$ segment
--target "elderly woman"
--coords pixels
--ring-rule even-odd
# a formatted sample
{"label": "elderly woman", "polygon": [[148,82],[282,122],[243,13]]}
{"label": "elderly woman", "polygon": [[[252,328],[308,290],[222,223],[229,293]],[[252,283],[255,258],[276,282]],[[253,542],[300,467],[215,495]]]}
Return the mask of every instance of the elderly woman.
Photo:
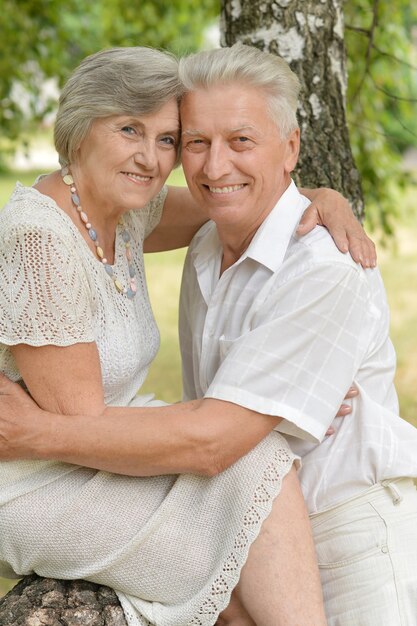
{"label": "elderly woman", "polygon": [[[276,625],[289,622],[272,610],[274,594],[282,593],[283,616],[290,605],[293,624],[325,624],[308,521],[294,473],[294,456],[268,417],[218,401],[187,402],[169,407],[137,395],[158,348],[159,337],[148,298],[143,262],[143,249],[154,251],[187,245],[205,219],[186,190],[162,186],[179,157],[178,101],[182,94],[175,57],[148,48],[110,49],[87,58],[71,76],[62,93],[55,128],[55,143],[63,168],[39,180],[31,189],[18,184],[0,219],[0,369],[14,380],[24,382],[38,406],[54,414],[104,416],[96,445],[81,462],[58,454],[60,434],[52,431],[48,443],[57,446],[52,455],[32,436],[33,452],[24,459],[0,463],[0,574],[13,577],[35,572],[44,576],[87,579],[116,588],[130,625],[155,624],[159,626],[214,625],[240,580],[243,591],[239,597],[248,614],[235,601],[221,619],[226,623]],[[111,445],[105,419],[108,406],[144,406],[131,433],[126,431],[126,445],[107,458],[105,451]],[[219,432],[231,450],[226,464],[218,465],[216,455]],[[251,580],[264,581],[262,604],[250,594]],[[216,426],[221,417],[224,430]],[[286,499],[277,497],[282,488]]]}

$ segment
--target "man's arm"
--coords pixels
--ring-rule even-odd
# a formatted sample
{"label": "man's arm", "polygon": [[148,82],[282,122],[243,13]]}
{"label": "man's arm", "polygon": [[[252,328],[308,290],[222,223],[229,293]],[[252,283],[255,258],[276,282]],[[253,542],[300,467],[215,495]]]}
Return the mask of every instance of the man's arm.
{"label": "man's arm", "polygon": [[41,410],[19,386],[0,374],[0,459],[7,460],[23,458],[40,459],[53,459],[117,473],[138,476],[185,473],[192,473],[210,476],[220,473],[257,445],[279,423],[280,418],[261,414],[231,403],[219,400],[205,399],[163,407],[148,408],[140,407],[107,407],[101,415],[64,415]]}

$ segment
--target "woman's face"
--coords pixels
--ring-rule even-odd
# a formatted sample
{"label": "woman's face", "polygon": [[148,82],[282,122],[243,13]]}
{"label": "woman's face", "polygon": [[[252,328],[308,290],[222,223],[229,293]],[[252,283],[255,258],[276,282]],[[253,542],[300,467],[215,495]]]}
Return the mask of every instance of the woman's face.
{"label": "woman's face", "polygon": [[124,212],[128,210],[141,208],[158,194],[175,164],[180,133],[179,126],[179,115],[177,103],[174,98],[156,112],[138,117],[118,115],[96,119],[93,123],[90,131],[78,150],[76,161],[71,165],[81,197],[87,191],[90,199],[111,211]]}

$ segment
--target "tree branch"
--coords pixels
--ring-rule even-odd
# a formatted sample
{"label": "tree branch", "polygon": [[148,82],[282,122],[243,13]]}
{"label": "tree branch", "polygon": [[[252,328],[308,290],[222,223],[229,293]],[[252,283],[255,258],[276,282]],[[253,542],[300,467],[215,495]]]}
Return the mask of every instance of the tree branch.
{"label": "tree branch", "polygon": [[368,74],[376,90],[380,91],[382,93],[388,97],[394,100],[407,102],[411,103],[415,103],[417,102],[417,98],[401,96],[396,95],[377,85],[376,81],[375,80],[370,72],[368,72]]}
{"label": "tree branch", "polygon": [[[362,130],[371,135],[378,135],[384,137],[387,141],[396,145],[398,139],[393,135],[387,133],[381,130],[377,130],[374,128],[369,127],[365,125],[356,123],[349,120],[349,126],[362,129]],[[415,133],[403,125],[401,121],[397,117],[393,116],[401,125],[407,131],[414,136],[417,136]]]}
{"label": "tree branch", "polygon": [[374,36],[378,23],[378,12],[379,0],[374,0],[373,4],[372,17],[372,22],[371,26],[369,30],[368,40],[368,44],[365,59],[365,67],[363,75],[352,97],[352,104],[356,100],[361,90],[369,70],[371,62],[371,56],[374,40]]}
{"label": "tree branch", "polygon": [[372,48],[382,56],[385,56],[399,63],[400,64],[410,68],[410,69],[417,70],[417,66],[414,65],[404,60],[399,58],[394,55],[383,50],[382,50],[374,44],[373,44]]}
{"label": "tree branch", "polygon": [[348,30],[362,34],[368,37],[370,36],[370,31],[369,29],[365,29],[360,27],[356,27],[351,25],[345,24],[345,30]]}
{"label": "tree branch", "polygon": [[417,133],[414,132],[404,124],[401,120],[395,113],[391,111],[391,113],[392,117],[396,120],[403,129],[412,136],[416,138],[417,138]]}

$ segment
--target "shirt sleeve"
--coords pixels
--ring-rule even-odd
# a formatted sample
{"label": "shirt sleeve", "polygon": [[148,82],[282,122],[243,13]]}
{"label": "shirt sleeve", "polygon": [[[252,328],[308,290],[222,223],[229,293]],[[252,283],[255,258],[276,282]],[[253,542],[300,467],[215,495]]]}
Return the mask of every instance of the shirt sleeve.
{"label": "shirt sleeve", "polygon": [[284,418],[276,430],[312,441],[321,441],[353,380],[367,345],[366,337],[369,332],[370,316],[369,290],[366,281],[357,268],[340,263],[333,265],[316,265],[274,289],[267,297],[253,318],[250,331],[231,341],[224,337],[220,339],[220,351],[224,358],[216,375],[205,395],[232,402],[262,413]]}
{"label": "shirt sleeve", "polygon": [[80,342],[89,342],[94,341],[92,300],[88,280],[78,257],[64,239],[47,227],[39,226],[17,225],[2,235],[0,250],[0,340],[3,344],[12,345],[23,343],[35,346],[48,345],[65,346]]}

